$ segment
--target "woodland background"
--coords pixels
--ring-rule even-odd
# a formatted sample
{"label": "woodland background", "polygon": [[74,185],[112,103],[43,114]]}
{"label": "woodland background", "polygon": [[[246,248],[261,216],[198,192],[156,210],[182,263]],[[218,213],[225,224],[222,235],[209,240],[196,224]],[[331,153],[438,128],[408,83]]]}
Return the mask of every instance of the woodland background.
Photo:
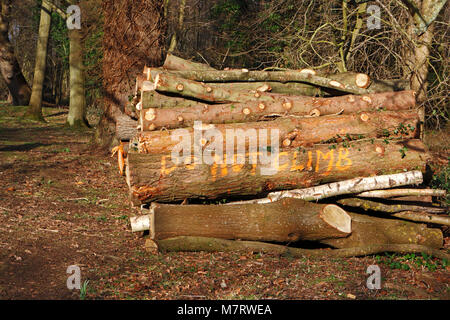
{"label": "woodland background", "polygon": [[[156,0],[152,1],[106,0],[79,0],[82,14],[82,29],[83,57],[86,78],[85,93],[89,122],[95,127],[103,114],[103,129],[114,120],[116,109],[123,109],[134,89],[136,75],[142,72],[144,66],[160,66],[168,50],[181,57],[207,63],[216,68],[239,67],[262,69],[270,67],[299,69],[307,67],[322,70],[328,73],[351,71],[362,72],[379,79],[410,79],[415,74],[425,78],[427,88],[418,94],[419,103],[426,107],[427,128],[439,130],[444,128],[449,118],[449,33],[450,9],[447,2],[425,34],[419,37],[414,32],[411,10],[407,8],[408,1],[392,0],[380,0],[358,3],[354,1],[250,0]],[[23,74],[28,84],[32,84],[40,15],[40,0],[13,0],[9,18],[8,35]],[[44,101],[58,105],[69,105],[69,42],[65,21],[55,12],[52,17],[43,94]],[[366,11],[369,5],[377,5],[381,10],[381,29],[367,29],[367,20],[370,16]],[[4,82],[0,81],[0,99],[8,100],[8,91]],[[438,1],[424,0],[416,4],[433,7]],[[420,54],[424,54],[428,53],[424,67],[419,66]],[[66,3],[53,1],[64,9]]]}

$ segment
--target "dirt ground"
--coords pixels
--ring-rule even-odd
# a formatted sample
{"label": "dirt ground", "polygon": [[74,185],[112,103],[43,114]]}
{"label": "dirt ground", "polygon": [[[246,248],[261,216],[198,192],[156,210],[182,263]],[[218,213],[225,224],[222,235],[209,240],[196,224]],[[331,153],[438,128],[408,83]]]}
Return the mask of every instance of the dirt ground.
{"label": "dirt ground", "polygon": [[[47,125],[18,119],[23,109],[0,106],[0,228],[0,299],[243,299],[450,299],[450,267],[443,261],[418,255],[402,256],[379,255],[361,258],[339,259],[302,259],[255,253],[184,253],[154,254],[144,249],[145,237],[141,234],[131,234],[129,226],[129,217],[140,214],[128,201],[128,190],[124,178],[119,175],[116,160],[90,143],[93,131],[71,131],[63,126],[67,109],[45,109]],[[66,268],[77,264],[81,269],[82,282],[89,280],[85,290],[69,290],[66,283],[69,276]],[[369,290],[366,285],[368,266],[376,264],[381,268],[382,286],[381,290]]]}

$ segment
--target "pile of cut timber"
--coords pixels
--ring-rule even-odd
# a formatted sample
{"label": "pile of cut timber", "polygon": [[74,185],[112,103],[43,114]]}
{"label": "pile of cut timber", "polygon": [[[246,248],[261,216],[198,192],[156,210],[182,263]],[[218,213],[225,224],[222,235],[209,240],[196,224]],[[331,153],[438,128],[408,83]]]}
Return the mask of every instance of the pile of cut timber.
{"label": "pile of cut timber", "polygon": [[[117,136],[123,141],[117,148],[120,169],[126,176],[132,202],[146,208],[146,214],[130,219],[133,232],[149,230],[152,245],[162,250],[204,250],[208,251],[247,250],[305,255],[358,256],[386,251],[401,252],[424,252],[440,257],[449,258],[443,247],[443,234],[439,226],[450,225],[450,220],[444,209],[433,204],[434,199],[445,195],[445,191],[408,187],[421,185],[429,156],[420,138],[420,122],[413,91],[408,90],[407,83],[401,80],[375,80],[362,73],[322,74],[310,69],[281,71],[217,70],[206,65],[185,60],[169,54],[162,68],[145,68],[144,73],[137,78],[135,97],[117,123]],[[301,240],[315,241],[333,248],[335,250],[307,250],[280,245]]]}

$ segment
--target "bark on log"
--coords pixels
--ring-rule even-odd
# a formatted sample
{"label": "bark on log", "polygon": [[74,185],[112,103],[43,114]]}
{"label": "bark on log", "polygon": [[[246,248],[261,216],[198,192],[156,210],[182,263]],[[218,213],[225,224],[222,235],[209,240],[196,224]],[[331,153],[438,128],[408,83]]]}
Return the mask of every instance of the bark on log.
{"label": "bark on log", "polygon": [[341,72],[343,73],[331,74],[327,74],[325,75],[319,74],[320,76],[334,80],[344,84],[350,85],[354,85],[360,88],[368,88],[372,83],[370,82],[372,82],[370,78],[367,74],[354,72]]}
{"label": "bark on log", "polygon": [[208,83],[212,88],[219,87],[225,90],[233,91],[254,92],[259,91],[264,92],[268,92],[287,95],[310,96],[330,96],[331,94],[325,91],[318,87],[302,83],[296,83],[292,82],[288,83],[272,82],[232,82],[228,83],[222,83],[218,84],[214,83]]}
{"label": "bark on log", "polygon": [[301,83],[291,83],[261,82],[241,82],[223,83],[219,84],[215,83],[204,83],[176,77],[168,73],[159,73],[155,79],[155,88],[160,92],[180,95],[184,97],[215,103],[240,102],[256,100],[259,98],[258,92],[268,92],[281,94],[315,96],[320,95],[322,91],[318,88]]}
{"label": "bark on log", "polygon": [[[197,70],[181,71],[173,71],[169,73],[176,77],[197,81],[206,82],[243,82],[247,81],[254,82],[265,82],[265,81],[286,83],[287,82],[300,82],[331,89],[342,92],[362,95],[370,93],[369,90],[358,87],[356,84],[345,84],[332,79],[316,75],[314,71],[306,69],[298,71],[293,70],[289,71],[250,71],[246,69],[241,70],[215,71],[201,71]],[[161,71],[160,71],[154,69],[150,70],[152,78],[156,80]]]}
{"label": "bark on log", "polygon": [[[255,142],[259,145],[261,139],[272,145],[270,137],[261,137],[261,130],[266,130],[269,136],[273,130],[279,130],[279,145],[285,148],[295,148],[309,146],[318,143],[337,143],[346,140],[358,140],[370,138],[383,138],[387,131],[391,133],[391,138],[419,138],[419,132],[414,129],[419,127],[419,117],[415,111],[402,111],[398,112],[377,112],[346,115],[315,117],[296,117],[280,118],[273,121],[266,121],[242,123],[207,125],[207,128],[216,130],[223,136],[223,151],[226,147],[227,139],[234,139],[233,135],[250,134],[253,130]],[[208,144],[213,142],[214,137],[205,138],[195,132],[201,132],[201,128],[194,125],[194,127],[176,131],[172,130],[140,132],[137,138],[139,153],[170,153],[176,145],[180,143],[179,138],[172,138],[182,132],[187,136],[182,138],[197,143]],[[142,122],[144,130],[149,130],[151,125],[156,123],[160,126],[167,122],[158,115],[165,110],[159,109],[145,109]],[[402,135],[393,133],[401,126],[412,128],[405,131]],[[184,118],[180,115],[177,122],[183,122]],[[198,137],[197,141],[193,139]],[[204,138],[203,142],[199,141]]]}
{"label": "bark on log", "polygon": [[204,101],[212,103],[221,103],[242,102],[258,100],[262,101],[271,100],[270,97],[260,96],[261,92],[281,93],[311,96],[319,95],[322,90],[300,83],[284,83],[266,82],[250,82],[244,83],[238,82],[218,84],[206,83],[199,82],[173,76],[167,73],[159,73],[155,79],[155,89],[160,92],[178,95],[185,97]]}
{"label": "bark on log", "polygon": [[393,200],[401,202],[405,202],[424,203],[433,203],[433,199],[432,196],[402,196],[398,197],[388,198],[391,200]]}
{"label": "bark on log", "polygon": [[348,198],[344,199],[341,199],[336,202],[340,204],[349,207],[361,208],[367,211],[371,211],[391,213],[396,213],[404,211],[411,211],[433,213],[442,213],[446,212],[446,209],[438,207],[430,207],[411,205],[398,203],[390,204],[383,203],[364,199],[354,198]]}
{"label": "bark on log", "polygon": [[411,90],[410,81],[401,79],[397,80],[382,80],[372,79],[370,86],[368,87],[369,91],[376,92],[385,92],[394,91],[394,92],[398,91]]}
{"label": "bark on log", "polygon": [[364,96],[355,96],[351,95],[331,98],[316,98],[297,96],[288,96],[269,93],[261,93],[260,97],[251,102],[217,105],[210,105],[180,98],[164,96],[153,91],[143,92],[142,105],[142,110],[155,109],[155,117],[151,121],[146,119],[143,111],[142,123],[144,130],[164,128],[170,129],[193,126],[194,121],[201,121],[205,123],[216,123],[251,122],[263,120],[270,116],[294,115],[299,116],[345,114],[353,114],[359,112],[373,112],[378,110],[399,111],[413,109],[415,105],[415,99],[412,91],[383,93]]}
{"label": "bark on log", "polygon": [[424,212],[423,212],[404,211],[406,212],[400,212],[392,214],[392,216],[393,216],[400,219],[408,220],[418,222],[429,223],[443,225],[450,226],[450,218],[447,214],[446,216],[442,215],[436,215]]}
{"label": "bark on log", "polygon": [[[397,91],[410,90],[410,84],[409,80],[405,80],[401,79],[397,80],[386,80],[370,79],[370,82],[366,88],[371,92],[390,92]],[[342,72],[344,73],[329,74],[323,76],[343,83],[350,84],[356,84],[359,79],[359,83],[364,83],[364,74],[352,72]]]}
{"label": "bark on log", "polygon": [[358,197],[371,198],[389,198],[409,196],[429,196],[442,197],[446,196],[446,190],[430,189],[394,189],[390,190],[376,190],[368,191],[361,193],[357,195]]}
{"label": "bark on log", "polygon": [[116,116],[116,136],[119,140],[124,141],[129,141],[139,132],[138,129],[138,121],[132,119],[128,116],[124,114],[123,114]]}
{"label": "bark on log", "polygon": [[398,186],[411,185],[417,185],[423,183],[423,174],[419,171],[413,171],[409,172],[387,175],[362,178],[356,178],[344,181],[336,182],[309,188],[277,192],[269,193],[267,198],[228,203],[231,205],[245,203],[269,203],[284,198],[292,198],[301,199],[307,201],[315,201],[323,199],[342,195],[358,193],[362,191],[375,189],[390,188]]}
{"label": "bark on log", "polygon": [[420,245],[397,244],[379,245],[372,245],[361,247],[338,249],[306,249],[290,247],[276,244],[252,241],[240,241],[201,237],[191,237],[183,236],[157,241],[157,249],[162,252],[172,252],[187,251],[195,252],[199,251],[210,252],[261,252],[265,253],[290,256],[295,258],[312,257],[324,257],[345,258],[359,256],[371,255],[385,252],[406,253],[424,253],[442,259],[450,259],[450,254],[443,250],[439,250]]}
{"label": "bark on log", "polygon": [[[270,87],[270,92],[274,93],[292,95],[315,96],[334,96],[340,92],[332,89],[323,88],[309,84],[292,82],[285,83],[269,81],[263,82],[247,82],[238,82],[220,83],[220,87],[227,90],[244,91],[254,91],[265,86]],[[379,93],[397,91],[410,90],[409,85],[409,81],[405,80],[372,80],[368,88],[371,93]],[[346,73],[325,75],[328,78],[346,84],[355,84],[357,78],[361,79],[363,74],[350,72]],[[148,80],[154,80],[158,74],[164,72],[165,70],[161,68],[151,68]],[[209,82],[209,86],[216,86],[219,84],[213,82]],[[147,72],[145,72],[145,77],[147,80]],[[360,79],[358,83],[362,83]]]}
{"label": "bark on log", "polygon": [[[265,196],[268,192],[310,187],[316,185],[345,180],[356,177],[365,177],[376,175],[390,174],[413,170],[418,170],[424,172],[428,156],[421,141],[415,140],[392,142],[386,145],[384,141],[376,140],[372,141],[356,141],[347,146],[340,144],[334,149],[327,145],[318,145],[300,150],[266,153],[261,147],[258,152],[243,154],[235,154],[231,164],[220,164],[220,155],[209,157],[206,150],[201,158],[200,150],[196,150],[195,156],[186,154],[186,157],[172,158],[171,154],[159,155],[129,153],[127,159],[128,184],[133,198],[138,202],[147,203],[155,201],[166,202],[181,201],[187,198],[205,198],[214,199],[222,197],[245,196]],[[405,153],[399,152],[405,148],[409,149]]]}
{"label": "bark on log", "polygon": [[163,67],[164,68],[168,70],[175,70],[179,71],[188,70],[217,70],[214,68],[209,66],[209,65],[202,63],[198,63],[183,59],[174,55],[170,53],[168,53],[164,62]]}
{"label": "bark on log", "polygon": [[345,238],[323,240],[319,242],[332,246],[335,248],[346,248],[361,247],[371,245],[404,244],[408,244],[421,245],[438,249],[442,247],[443,243],[443,235],[441,230],[437,228],[429,228],[424,224],[419,224],[406,221],[378,218],[348,212],[352,219],[352,234]]}
{"label": "bark on log", "polygon": [[142,109],[157,108],[167,109],[174,108],[186,108],[189,110],[190,108],[201,107],[205,106],[205,104],[202,104],[197,101],[183,98],[179,97],[175,97],[161,94],[153,90],[142,91],[142,99],[141,97],[142,105]]}
{"label": "bark on log", "polygon": [[[170,238],[178,236],[196,236],[229,239],[260,240],[265,241],[288,242],[303,240],[308,240],[312,241],[345,237],[351,233],[351,220],[344,210],[335,205],[329,205],[315,204],[295,199],[284,199],[278,202],[262,205],[249,204],[234,206],[212,205],[172,205],[153,203],[150,209],[150,215],[140,216],[137,224],[134,223],[135,219],[131,219],[132,230],[135,232],[144,231],[148,226],[151,238],[156,240]],[[147,218],[146,224],[141,222]],[[145,228],[140,228],[144,224]]]}
{"label": "bark on log", "polygon": [[[371,93],[394,92],[398,91],[411,90],[410,84],[409,80],[404,80],[370,79],[370,83],[366,90]],[[303,86],[301,95],[321,96],[334,95],[339,91],[334,89],[319,87],[317,85],[302,83],[296,83]],[[342,82],[343,84],[354,85],[357,77],[361,78],[361,74],[353,72],[322,75],[321,76],[338,82]],[[289,88],[287,93],[284,85],[295,84],[295,83],[278,82],[264,80],[272,87],[274,93],[292,94],[301,94],[293,92]],[[148,74],[148,80],[154,80],[157,75],[165,70],[161,68],[149,68],[143,73]],[[201,81],[210,83],[219,82],[225,82],[221,79],[203,78],[205,81],[201,80]],[[249,81],[255,82],[251,80],[241,80],[245,83],[249,84]],[[297,72],[299,71],[291,70],[291,72]],[[179,75],[183,77],[183,73]]]}

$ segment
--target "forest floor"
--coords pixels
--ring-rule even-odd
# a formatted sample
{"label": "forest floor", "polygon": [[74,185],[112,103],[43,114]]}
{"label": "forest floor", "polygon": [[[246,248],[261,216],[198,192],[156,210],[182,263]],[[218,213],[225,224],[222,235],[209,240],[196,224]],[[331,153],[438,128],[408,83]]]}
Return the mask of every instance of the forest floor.
{"label": "forest floor", "polygon": [[[64,127],[67,109],[45,109],[46,125],[17,118],[25,108],[0,106],[0,231],[0,299],[241,299],[450,299],[450,267],[440,260],[420,255],[377,255],[360,258],[336,259],[315,258],[311,259],[253,253],[179,253],[157,254],[145,251],[145,238],[140,234],[131,233],[128,218],[139,214],[139,210],[130,206],[125,179],[119,175],[116,160],[90,143],[94,130],[74,131]],[[431,139],[435,145],[437,166],[448,168],[448,133],[444,136]],[[78,265],[81,269],[82,284],[89,279],[85,290],[68,290],[66,283],[69,276],[67,270],[70,265]],[[382,286],[381,290],[369,290],[366,285],[368,266],[376,264],[381,268]]]}

